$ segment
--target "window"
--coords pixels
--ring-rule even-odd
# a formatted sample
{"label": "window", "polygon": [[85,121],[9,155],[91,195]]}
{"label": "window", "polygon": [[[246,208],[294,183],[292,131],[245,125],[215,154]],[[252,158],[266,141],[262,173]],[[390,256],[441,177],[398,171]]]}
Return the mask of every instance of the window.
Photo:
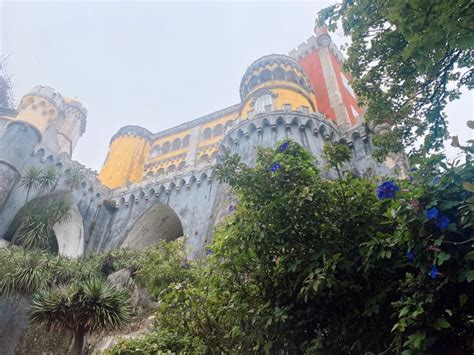
{"label": "window", "polygon": [[181,140],[180,138],[176,138],[173,142],[172,144],[172,148],[170,149],[175,150],[180,149],[181,145]]}
{"label": "window", "polygon": [[261,113],[265,112],[265,108],[272,105],[272,97],[268,93],[257,98],[254,105],[254,112],[257,113]]}
{"label": "window", "polygon": [[202,140],[205,140],[211,138],[212,134],[212,132],[211,127],[210,129],[209,127],[205,129],[202,134]]}
{"label": "window", "polygon": [[166,153],[168,153],[170,150],[170,142],[167,142],[163,144],[161,151],[163,154]]}
{"label": "window", "polygon": [[182,141],[182,147],[187,147],[189,144],[190,139],[190,135],[188,135],[184,137]]}
{"label": "window", "polygon": [[215,136],[219,136],[223,134],[224,128],[223,130],[223,125],[221,124],[219,124],[215,126],[213,130],[213,134],[214,138]]}
{"label": "window", "polygon": [[152,158],[158,156],[160,153],[160,147],[161,146],[157,145],[153,147],[150,155]]}

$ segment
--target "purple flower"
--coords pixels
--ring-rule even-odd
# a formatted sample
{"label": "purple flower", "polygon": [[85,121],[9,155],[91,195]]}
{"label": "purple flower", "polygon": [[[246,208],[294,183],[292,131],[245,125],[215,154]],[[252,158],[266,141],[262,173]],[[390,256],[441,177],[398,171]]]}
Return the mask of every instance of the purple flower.
{"label": "purple flower", "polygon": [[409,169],[409,172],[414,172],[418,170],[416,167],[413,167]]}
{"label": "purple flower", "polygon": [[410,262],[414,262],[415,258],[415,256],[414,252],[410,250],[410,251],[407,252],[406,256]]}
{"label": "purple flower", "polygon": [[428,220],[435,219],[439,216],[439,212],[437,208],[435,207],[432,208],[425,211],[425,215]]}
{"label": "purple flower", "polygon": [[206,254],[207,255],[212,255],[213,253],[214,252],[210,249],[207,249]]}
{"label": "purple flower", "polygon": [[438,275],[438,270],[436,266],[434,264],[431,270],[428,275],[433,279],[435,279]]}
{"label": "purple flower", "polygon": [[439,183],[441,179],[442,178],[438,175],[434,177],[432,181],[432,184],[436,185],[439,184]]}
{"label": "purple flower", "polygon": [[285,142],[279,146],[278,151],[281,152],[285,152],[286,150],[289,146],[289,142]]}
{"label": "purple flower", "polygon": [[438,218],[437,218],[435,223],[438,228],[443,229],[448,227],[450,222],[450,221],[448,217],[443,215]]}
{"label": "purple flower", "polygon": [[277,162],[278,163],[274,163],[271,167],[270,169],[272,173],[274,173],[281,168],[281,164]]}
{"label": "purple flower", "polygon": [[229,205],[228,209],[228,213],[230,213],[234,212],[235,208],[235,206],[231,204],[232,205]]}
{"label": "purple flower", "polygon": [[385,199],[395,198],[396,196],[396,192],[399,191],[399,187],[394,184],[393,181],[386,181],[388,182],[384,182],[378,186],[376,194],[378,199],[382,200]]}
{"label": "purple flower", "polygon": [[411,175],[410,174],[407,178],[407,180],[411,182],[414,181],[414,177]]}

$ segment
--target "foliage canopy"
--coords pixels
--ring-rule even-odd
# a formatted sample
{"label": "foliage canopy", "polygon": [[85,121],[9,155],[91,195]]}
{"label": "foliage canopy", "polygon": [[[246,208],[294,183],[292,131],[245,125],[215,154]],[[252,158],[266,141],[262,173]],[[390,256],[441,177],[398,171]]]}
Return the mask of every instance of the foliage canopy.
{"label": "foliage canopy", "polygon": [[443,140],[448,136],[446,117],[444,111],[447,103],[458,98],[462,88],[472,89],[474,85],[474,4],[469,0],[443,0],[423,1],[419,0],[397,1],[344,0],[321,11],[317,22],[321,27],[327,22],[329,30],[335,30],[340,23],[345,33],[352,39],[347,51],[348,57],[345,66],[352,75],[353,81],[352,85],[360,100],[360,104],[367,108],[365,119],[375,125],[386,123],[391,127],[383,136],[376,137],[375,142],[380,147],[379,154],[383,155],[390,151],[402,152],[405,146],[412,146],[418,137],[425,136],[424,143],[419,150],[428,151],[443,147]]}

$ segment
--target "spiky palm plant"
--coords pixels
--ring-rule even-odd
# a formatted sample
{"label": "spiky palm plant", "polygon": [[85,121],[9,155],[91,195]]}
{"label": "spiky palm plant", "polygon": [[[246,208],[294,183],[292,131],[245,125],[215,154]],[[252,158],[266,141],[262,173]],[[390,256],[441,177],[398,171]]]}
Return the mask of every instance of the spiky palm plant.
{"label": "spiky palm plant", "polygon": [[58,180],[59,179],[57,171],[55,167],[53,166],[49,166],[44,169],[41,172],[39,180],[39,189],[42,191],[49,191],[53,189],[53,187],[55,187]]}
{"label": "spiky palm plant", "polygon": [[67,220],[70,216],[72,207],[70,202],[62,198],[58,198],[51,201],[44,206],[38,205],[26,210],[19,227],[16,231],[12,239],[12,243],[23,246],[28,249],[36,248],[53,251],[56,241],[54,237],[53,227],[57,223]]}
{"label": "spiky palm plant", "polygon": [[84,175],[82,169],[78,167],[74,167],[69,170],[67,170],[66,175],[65,185],[72,191],[79,188],[81,182],[84,178]]}
{"label": "spiky palm plant", "polygon": [[53,277],[52,268],[54,261],[50,254],[39,250],[33,250],[29,251],[16,247],[11,247],[4,249],[0,249],[0,296],[8,297],[15,293],[19,294],[23,296],[27,295],[31,295],[37,291],[50,285]]}
{"label": "spiky palm plant", "polygon": [[26,170],[24,175],[21,177],[20,182],[20,186],[24,187],[25,188],[27,192],[25,202],[25,206],[27,204],[31,190],[37,189],[39,186],[42,172],[41,169],[35,166],[29,166]]}
{"label": "spiky palm plant", "polygon": [[42,324],[50,330],[57,330],[68,329],[73,331],[75,335],[71,349],[71,353],[82,354],[85,334],[122,328],[127,322],[131,313],[127,293],[112,286],[102,279],[93,278],[88,280],[79,282],[73,285],[54,288],[40,291],[34,297],[28,315],[31,323]]}

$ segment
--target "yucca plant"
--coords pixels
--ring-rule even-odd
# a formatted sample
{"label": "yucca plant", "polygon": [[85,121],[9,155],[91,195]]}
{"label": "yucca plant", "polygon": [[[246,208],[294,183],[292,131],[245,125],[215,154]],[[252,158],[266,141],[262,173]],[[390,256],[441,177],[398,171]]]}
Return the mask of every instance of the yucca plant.
{"label": "yucca plant", "polygon": [[44,206],[36,205],[30,208],[26,209],[20,225],[13,236],[12,241],[15,244],[20,245],[27,249],[37,248],[54,251],[57,246],[53,230],[54,225],[59,222],[66,221],[70,216],[72,207],[70,202],[62,198],[58,198],[52,200]]}
{"label": "yucca plant", "polygon": [[71,189],[70,190],[72,191],[79,188],[81,182],[84,178],[84,175],[82,169],[78,167],[74,167],[69,170],[66,171],[65,178],[66,178],[65,183],[66,187]]}
{"label": "yucca plant", "polygon": [[21,186],[25,188],[27,193],[26,192],[25,206],[27,204],[31,190],[34,190],[38,188],[40,184],[42,172],[41,169],[35,166],[29,166],[26,170],[24,175],[21,177],[20,182],[20,186]]}
{"label": "yucca plant", "polygon": [[53,166],[49,166],[44,169],[41,172],[39,180],[39,189],[42,191],[50,191],[55,187],[57,182],[58,182],[59,177],[56,168]]}
{"label": "yucca plant", "polygon": [[74,332],[74,341],[71,347],[71,354],[82,354],[85,334],[123,328],[128,321],[131,311],[128,300],[128,295],[125,291],[116,289],[101,278],[94,278],[68,286],[63,286],[40,291],[33,298],[28,314],[31,323],[44,325],[50,330],[70,330]]}
{"label": "yucca plant", "polygon": [[22,295],[31,295],[41,289],[51,285],[53,276],[52,267],[55,261],[51,254],[40,250],[27,250],[16,247],[9,247],[11,248],[0,249],[0,296],[7,297],[15,293]]}

